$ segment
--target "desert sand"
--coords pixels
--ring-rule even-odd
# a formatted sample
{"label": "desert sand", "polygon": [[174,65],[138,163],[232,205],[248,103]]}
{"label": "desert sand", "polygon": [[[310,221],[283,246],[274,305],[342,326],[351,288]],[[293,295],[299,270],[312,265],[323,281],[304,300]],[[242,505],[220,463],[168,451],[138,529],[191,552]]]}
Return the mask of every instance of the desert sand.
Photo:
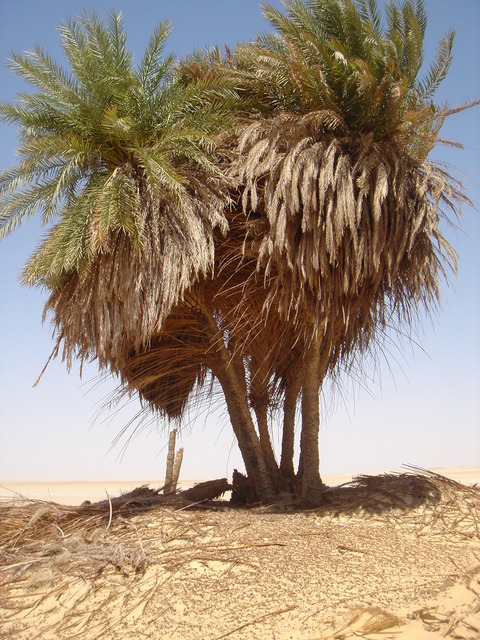
{"label": "desert sand", "polygon": [[[352,638],[414,640],[438,640],[445,637],[472,640],[480,639],[480,490],[447,479],[457,477],[469,484],[480,480],[480,468],[440,470],[441,476],[398,475],[356,481],[324,507],[299,512],[288,505],[235,510],[226,504],[161,506],[123,512],[107,501],[104,508],[84,511],[47,502],[16,502],[6,498],[0,503],[3,533],[0,537],[0,637],[25,640],[86,639],[219,640],[226,637],[235,640],[327,640]],[[118,493],[109,485],[103,488],[101,498]],[[89,486],[82,498],[95,497]],[[50,484],[49,500],[56,495]]]}

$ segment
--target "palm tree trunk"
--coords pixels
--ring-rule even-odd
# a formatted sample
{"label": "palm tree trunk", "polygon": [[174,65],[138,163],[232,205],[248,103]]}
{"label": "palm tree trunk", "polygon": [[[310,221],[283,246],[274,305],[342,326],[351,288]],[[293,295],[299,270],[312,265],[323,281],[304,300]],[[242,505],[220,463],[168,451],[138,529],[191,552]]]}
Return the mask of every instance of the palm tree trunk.
{"label": "palm tree trunk", "polygon": [[271,478],[275,481],[278,477],[279,468],[274,453],[269,432],[267,410],[266,404],[258,402],[254,407],[254,410],[257,421],[260,443],[264,459]]}
{"label": "palm tree trunk", "polygon": [[297,403],[302,384],[302,370],[298,369],[293,375],[289,376],[286,385],[283,412],[283,422],[282,445],[280,471],[283,478],[288,481],[292,481],[295,477],[294,462],[293,464],[294,452],[295,422]]}
{"label": "palm tree trunk", "polygon": [[173,474],[173,470],[175,457],[176,429],[175,429],[170,432],[169,437],[168,449],[165,480],[163,493],[166,494],[172,493]]}
{"label": "palm tree trunk", "polygon": [[318,501],[320,491],[323,485],[319,474],[319,426],[320,422],[319,403],[319,395],[321,382],[320,369],[320,340],[314,339],[306,354],[304,364],[304,373],[302,389],[302,420],[301,449],[299,467],[299,476],[301,480],[303,500],[314,502]]}
{"label": "palm tree trunk", "polygon": [[263,455],[262,448],[248,406],[247,396],[241,392],[239,380],[232,367],[226,363],[223,354],[219,354],[219,365],[214,372],[222,387],[226,402],[231,422],[245,465],[248,477],[253,480],[258,498],[262,500],[268,499],[274,496],[273,482]]}
{"label": "palm tree trunk", "polygon": [[221,384],[225,398],[230,419],[245,465],[248,477],[252,479],[259,500],[268,500],[274,496],[274,483],[265,461],[262,449],[249,408],[245,371],[243,364],[237,357],[232,357],[226,347],[221,333],[214,319],[206,310],[202,308],[201,313],[204,327],[210,339],[216,358],[216,365],[213,372]]}

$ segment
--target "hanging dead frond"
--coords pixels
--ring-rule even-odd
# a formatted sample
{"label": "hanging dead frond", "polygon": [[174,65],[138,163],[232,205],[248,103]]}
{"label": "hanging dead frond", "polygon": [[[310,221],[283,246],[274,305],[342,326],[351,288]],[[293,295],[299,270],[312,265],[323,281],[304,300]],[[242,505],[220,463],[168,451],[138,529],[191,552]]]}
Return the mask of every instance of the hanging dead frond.
{"label": "hanging dead frond", "polygon": [[198,178],[188,199],[188,206],[178,207],[175,202],[165,201],[157,209],[152,202],[146,202],[143,210],[143,244],[138,250],[127,235],[121,232],[111,235],[102,250],[87,270],[72,273],[61,286],[52,293],[46,304],[45,313],[51,313],[56,332],[57,344],[63,346],[63,357],[70,366],[74,355],[82,358],[97,357],[101,366],[110,366],[115,372],[124,369],[128,354],[139,351],[149,345],[152,339],[159,331],[174,306],[182,300],[184,294],[196,281],[212,273],[214,262],[214,231],[224,234],[228,226],[223,213],[224,203],[217,186],[211,188],[208,181],[202,186]]}
{"label": "hanging dead frond", "polygon": [[336,136],[316,133],[315,119],[282,115],[271,120],[258,121],[244,130],[239,143],[239,157],[233,168],[233,175],[243,187],[242,205],[245,214],[265,215],[269,225],[260,242],[256,269],[270,279],[265,304],[275,306],[279,314],[301,326],[307,314],[319,330],[340,315],[351,322],[356,320],[348,310],[357,306],[359,297],[365,296],[362,305],[366,311],[386,296],[404,300],[408,308],[420,304],[428,308],[437,305],[440,281],[449,269],[456,271],[455,253],[441,234],[440,222],[447,206],[457,215],[461,205],[466,199],[460,185],[433,164],[426,162],[419,164],[395,146],[373,141],[372,136]]}

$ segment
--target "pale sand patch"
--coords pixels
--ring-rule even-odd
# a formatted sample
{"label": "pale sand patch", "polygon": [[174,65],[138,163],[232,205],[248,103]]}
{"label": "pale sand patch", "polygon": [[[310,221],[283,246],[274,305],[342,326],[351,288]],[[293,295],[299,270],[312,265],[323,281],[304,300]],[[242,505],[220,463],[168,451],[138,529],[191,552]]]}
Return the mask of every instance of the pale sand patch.
{"label": "pale sand patch", "polygon": [[392,510],[372,514],[356,513],[337,515],[333,512],[273,513],[268,508],[248,510],[197,511],[162,508],[125,519],[114,519],[110,528],[105,521],[84,538],[57,531],[59,553],[26,566],[19,566],[18,610],[13,610],[0,592],[0,637],[27,640],[70,640],[74,638],[116,640],[221,640],[335,640],[361,638],[369,640],[438,640],[442,637],[473,640],[480,638],[480,534],[478,524],[479,495],[471,488],[470,493],[449,486],[441,508],[420,506],[407,512]]}
{"label": "pale sand patch", "polygon": [[430,470],[467,485],[480,484],[480,466],[464,466],[466,467],[438,468],[434,468]]}
{"label": "pale sand patch", "polygon": [[[0,498],[11,498],[17,495],[30,499],[52,501],[60,504],[79,505],[87,500],[94,502],[106,499],[107,495],[111,497],[127,493],[138,487],[146,485],[157,488],[163,487],[164,479],[155,479],[153,480],[128,480],[100,481],[96,480],[88,481],[70,481],[50,480],[28,481],[0,481]],[[185,489],[190,487],[201,480],[186,480],[178,483],[178,489]]]}

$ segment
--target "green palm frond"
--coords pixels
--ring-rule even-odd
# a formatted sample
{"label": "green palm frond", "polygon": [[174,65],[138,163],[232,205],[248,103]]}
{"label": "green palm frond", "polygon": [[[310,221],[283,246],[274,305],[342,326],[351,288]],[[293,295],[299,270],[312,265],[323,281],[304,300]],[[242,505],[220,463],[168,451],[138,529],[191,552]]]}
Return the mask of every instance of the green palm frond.
{"label": "green palm frond", "polygon": [[452,51],[455,34],[455,30],[450,30],[448,34],[440,38],[435,57],[423,79],[420,80],[418,87],[420,98],[424,101],[432,99],[435,92],[448,73],[452,60]]}
{"label": "green palm frond", "polygon": [[184,180],[181,175],[173,167],[164,153],[162,153],[162,149],[143,147],[134,150],[134,162],[139,168],[143,170],[146,186],[152,197],[156,200],[162,199],[162,194],[166,192],[171,194],[180,201],[184,189],[182,184]]}
{"label": "green palm frond", "polygon": [[[238,100],[232,81],[216,78],[203,79],[185,86],[173,77],[173,55],[163,57],[165,42],[170,32],[170,24],[164,23],[155,28],[139,66],[134,68],[132,54],[128,51],[121,13],[111,13],[105,23],[95,13],[64,22],[58,29],[69,66],[67,71],[39,47],[22,55],[12,54],[10,67],[36,88],[35,93],[20,92],[15,102],[0,104],[0,114],[4,121],[17,125],[20,137],[19,162],[16,167],[5,170],[0,177],[0,235],[7,235],[28,216],[40,213],[45,224],[67,225],[69,231],[50,234],[41,251],[43,256],[53,254],[60,242],[71,236],[88,244],[79,249],[82,258],[37,261],[31,273],[40,274],[40,265],[49,263],[44,281],[57,282],[52,276],[54,265],[62,265],[59,273],[66,274],[66,265],[84,265],[103,247],[109,232],[115,233],[121,228],[139,247],[138,209],[146,206],[160,209],[170,198],[182,211],[191,175],[197,171],[221,177],[221,173],[215,161],[216,135],[232,126],[232,113]],[[82,213],[78,215],[79,233],[72,233],[78,206]],[[95,233],[84,233],[87,217]],[[86,208],[79,200],[90,203]]]}
{"label": "green palm frond", "polygon": [[359,0],[357,4],[359,13],[364,23],[370,23],[375,31],[378,33],[381,32],[382,26],[381,15],[379,9],[377,0]]}
{"label": "green palm frond", "polygon": [[62,41],[63,46],[73,73],[84,88],[92,95],[107,97],[113,93],[119,97],[121,92],[128,90],[134,76],[133,56],[126,48],[126,34],[124,30],[121,12],[110,14],[107,27],[94,12],[90,15],[85,13],[75,20],[69,20],[58,28]]}
{"label": "green palm frond", "polygon": [[[431,148],[431,136],[426,125],[425,114],[431,106],[432,96],[449,69],[453,40],[453,31],[441,39],[436,57],[425,77],[419,78],[423,62],[423,44],[426,26],[426,12],[423,0],[408,0],[398,3],[392,0],[386,4],[386,19],[383,23],[377,0],[284,0],[284,12],[268,4],[262,5],[264,15],[275,29],[275,33],[260,36],[255,44],[242,46],[235,53],[244,72],[245,89],[258,98],[258,108],[262,113],[288,111],[301,114],[325,109],[336,112],[352,133],[373,134],[377,140],[397,140],[402,144],[406,143],[405,128],[409,129],[416,141],[410,149],[422,161]],[[431,112],[430,131],[436,127],[435,115]],[[426,136],[423,152],[419,143],[422,132]],[[418,126],[412,125],[412,115],[418,114]]]}
{"label": "green palm frond", "polygon": [[263,81],[274,83],[279,73],[281,90],[297,102],[295,110],[302,112],[323,108],[336,109],[353,128],[361,126],[357,119],[368,110],[361,88],[367,66],[377,83],[383,74],[385,65],[372,43],[379,43],[380,35],[373,21],[365,22],[352,2],[341,1],[329,2],[324,1],[312,3],[292,2],[285,3],[289,15],[283,15],[273,7],[264,6],[265,15],[277,29],[277,35],[260,38],[256,54]]}
{"label": "green palm frond", "polygon": [[166,22],[157,26],[154,30],[136,74],[139,79],[141,89],[148,94],[155,92],[164,80],[166,76],[170,74],[175,57],[171,54],[163,58],[163,54],[165,47],[165,43],[171,31],[170,23]]}
{"label": "green palm frond", "polygon": [[[78,99],[78,86],[73,77],[60,65],[53,60],[41,47],[37,45],[34,50],[26,52],[23,56],[13,51],[10,55],[10,59],[8,65],[9,68],[29,83],[41,90],[43,95],[47,96],[53,102],[59,106],[66,105],[71,106],[71,101]],[[23,94],[24,99],[28,94]]]}
{"label": "green palm frond", "polygon": [[42,243],[24,267],[22,275],[24,283],[30,285],[45,286],[51,289],[58,287],[70,272],[81,270],[92,258],[101,241],[92,223],[92,213],[96,210],[99,197],[103,190],[105,178],[95,175],[90,178],[81,191],[81,197],[76,197],[64,211],[61,221],[49,230]]}
{"label": "green palm frond", "polygon": [[141,209],[139,189],[135,181],[128,171],[123,168],[119,168],[113,172],[104,185],[97,203],[98,207],[98,234],[100,238],[107,240],[111,231],[123,230],[138,242],[139,250],[142,238],[141,227],[138,223],[138,213]]}

